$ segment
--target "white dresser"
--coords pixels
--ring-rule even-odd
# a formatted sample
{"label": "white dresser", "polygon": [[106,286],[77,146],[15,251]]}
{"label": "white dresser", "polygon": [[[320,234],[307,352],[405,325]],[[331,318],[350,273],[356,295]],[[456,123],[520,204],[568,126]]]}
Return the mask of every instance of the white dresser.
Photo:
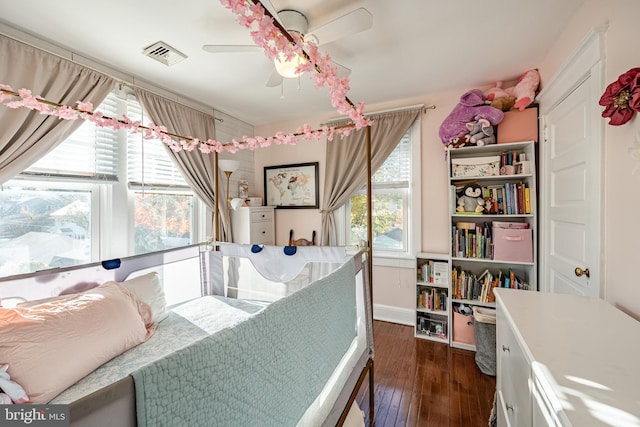
{"label": "white dresser", "polygon": [[602,299],[536,292],[527,292],[503,288],[495,289],[497,307],[497,375],[496,382],[497,394],[498,426],[636,426],[640,426],[640,323]]}
{"label": "white dresser", "polygon": [[258,207],[240,207],[235,210],[231,209],[231,223],[234,243],[249,244],[258,244],[275,245],[274,215],[274,207],[266,206],[260,206]]}

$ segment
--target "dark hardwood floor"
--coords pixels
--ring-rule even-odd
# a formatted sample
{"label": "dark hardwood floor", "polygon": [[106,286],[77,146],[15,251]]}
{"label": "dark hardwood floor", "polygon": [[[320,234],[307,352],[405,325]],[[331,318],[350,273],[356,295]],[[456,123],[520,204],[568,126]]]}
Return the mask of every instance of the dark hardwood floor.
{"label": "dark hardwood floor", "polygon": [[[396,426],[462,426],[466,427],[487,426],[491,411],[495,389],[495,377],[483,374],[475,363],[475,353],[466,350],[454,349],[445,344],[414,338],[412,327],[374,320],[374,380],[375,384],[374,423],[375,427]],[[367,377],[359,392],[357,399],[359,406],[366,414],[365,425],[370,427],[369,416],[369,381]]]}

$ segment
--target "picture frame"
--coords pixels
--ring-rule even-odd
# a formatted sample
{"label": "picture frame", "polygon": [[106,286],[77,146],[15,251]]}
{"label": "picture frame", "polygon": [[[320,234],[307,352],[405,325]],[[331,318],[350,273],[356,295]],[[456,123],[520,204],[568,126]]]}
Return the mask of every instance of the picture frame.
{"label": "picture frame", "polygon": [[265,204],[268,206],[274,206],[279,209],[312,208],[319,208],[319,162],[303,163],[272,166],[264,166],[264,184]]}

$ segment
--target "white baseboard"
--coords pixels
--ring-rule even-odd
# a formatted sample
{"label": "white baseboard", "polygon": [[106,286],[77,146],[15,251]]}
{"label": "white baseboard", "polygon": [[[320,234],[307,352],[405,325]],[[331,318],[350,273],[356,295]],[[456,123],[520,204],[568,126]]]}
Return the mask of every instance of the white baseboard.
{"label": "white baseboard", "polygon": [[376,320],[385,321],[405,325],[414,326],[415,310],[384,305],[374,304],[373,309],[373,318]]}

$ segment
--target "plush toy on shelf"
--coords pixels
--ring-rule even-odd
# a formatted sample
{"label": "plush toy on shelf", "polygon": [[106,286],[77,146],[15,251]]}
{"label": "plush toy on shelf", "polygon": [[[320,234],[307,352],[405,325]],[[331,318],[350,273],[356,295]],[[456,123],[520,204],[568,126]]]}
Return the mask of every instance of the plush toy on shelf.
{"label": "plush toy on shelf", "polygon": [[490,105],[493,107],[505,112],[512,110],[516,101],[516,98],[512,96],[507,96],[501,97],[494,98]]}
{"label": "plush toy on shelf", "polygon": [[503,111],[509,111],[506,109],[512,101],[514,101],[513,108],[522,111],[534,101],[538,87],[540,83],[540,76],[538,70],[532,69],[527,71],[520,76],[516,85],[506,88],[502,87],[503,83],[499,81],[494,86],[483,93],[486,99],[490,101],[492,106],[499,108]]}
{"label": "plush toy on shelf", "polygon": [[484,119],[480,119],[476,121],[467,123],[466,126],[470,133],[465,138],[469,145],[483,146],[485,145],[496,144],[496,139],[494,135],[494,128],[488,120]]}
{"label": "plush toy on shelf", "polygon": [[482,196],[482,191],[481,187],[477,185],[470,184],[465,186],[463,190],[463,194],[458,198],[456,212],[482,213],[484,210],[484,200]]}
{"label": "plush toy on shelf", "polygon": [[456,147],[464,144],[465,135],[469,132],[465,123],[481,119],[485,119],[495,126],[503,120],[504,113],[500,110],[490,106],[484,96],[481,90],[477,89],[472,89],[461,96],[459,102],[441,124],[439,131],[439,135],[443,144],[448,147]]}

